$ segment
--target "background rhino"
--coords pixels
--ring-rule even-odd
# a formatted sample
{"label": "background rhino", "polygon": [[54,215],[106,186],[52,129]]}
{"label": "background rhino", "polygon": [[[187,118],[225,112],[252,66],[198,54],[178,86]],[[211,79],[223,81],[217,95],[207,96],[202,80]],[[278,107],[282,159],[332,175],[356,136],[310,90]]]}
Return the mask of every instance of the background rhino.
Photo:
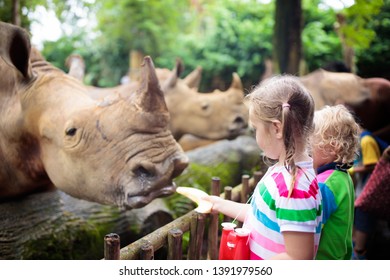
{"label": "background rhino", "polygon": [[[192,135],[202,139],[212,140],[233,139],[242,134],[248,123],[248,114],[247,109],[243,102],[244,95],[243,88],[240,78],[235,72],[233,75],[233,80],[229,89],[224,92],[217,90],[210,93],[201,93],[197,91],[201,77],[202,68],[198,67],[183,79],[179,79],[184,69],[183,62],[178,58],[175,66],[172,71],[164,68],[156,69],[157,75],[163,90],[168,109],[171,117],[169,127],[176,140],[180,140],[186,134]],[[137,87],[139,81],[132,81],[132,82],[109,88],[102,88],[89,86],[89,93],[95,100],[105,99],[109,100],[113,96],[120,96],[125,97]],[[68,65],[70,74],[79,76],[78,73],[83,71],[82,62],[80,57],[71,55],[67,60],[75,62]]]}
{"label": "background rhino", "polygon": [[22,29],[6,23],[0,23],[0,100],[0,198],[9,198],[41,189],[49,188],[53,185],[72,196],[105,204],[113,204],[130,209],[143,206],[156,197],[173,193],[175,189],[172,179],[181,173],[188,165],[188,159],[168,129],[169,113],[155,73],[153,62],[149,57],[145,58],[142,68],[142,79],[138,88],[125,98],[112,98],[107,102],[97,102],[88,95],[88,88],[77,80],[57,69],[47,62],[34,50],[30,53],[31,49],[28,34]]}
{"label": "background rhino", "polygon": [[[344,64],[335,62],[327,65],[325,68],[331,70],[318,69],[299,78],[312,95],[314,99],[317,110],[327,105],[343,104],[351,110],[362,127],[372,132],[384,140],[390,143],[390,122],[388,116],[390,109],[390,81],[386,79],[377,77],[367,78],[363,78],[348,72],[349,70]],[[266,65],[266,74],[261,78],[264,79],[274,75],[271,60]]]}
{"label": "background rhino", "polygon": [[[218,90],[208,93],[201,93],[196,90],[196,83],[192,82],[197,79],[194,76],[187,80],[179,80],[183,67],[180,60],[177,60],[175,67],[171,73],[162,84],[166,102],[171,115],[170,129],[177,140],[186,134],[189,134],[201,138],[212,140],[233,139],[243,133],[248,124],[248,110],[246,106],[243,102],[244,96],[243,87],[239,76],[233,72],[233,78],[230,88],[223,92]],[[200,75],[200,69],[196,69],[197,75]]]}
{"label": "background rhino", "polygon": [[345,104],[355,114],[360,124],[366,129],[370,130],[383,139],[390,142],[390,122],[388,117],[390,110],[390,81],[382,78],[363,78],[351,73],[347,73],[331,72],[320,69],[299,78],[308,89],[313,96],[316,105],[316,109],[320,109],[325,105]]}

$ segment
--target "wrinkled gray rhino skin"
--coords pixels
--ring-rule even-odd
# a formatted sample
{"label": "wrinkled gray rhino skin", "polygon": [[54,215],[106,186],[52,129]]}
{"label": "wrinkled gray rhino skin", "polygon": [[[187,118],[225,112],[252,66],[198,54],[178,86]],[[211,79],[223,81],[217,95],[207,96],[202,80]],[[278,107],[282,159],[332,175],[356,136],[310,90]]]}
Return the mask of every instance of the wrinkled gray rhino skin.
{"label": "wrinkled gray rhino skin", "polygon": [[76,79],[64,73],[47,62],[35,49],[31,48],[28,34],[21,28],[0,22],[0,195],[0,199],[11,199],[15,197],[54,186],[72,196],[102,204],[117,205],[127,209],[143,207],[155,198],[171,194],[176,190],[172,180],[188,166],[188,159],[173,137],[168,127],[170,116],[150,57],[145,57],[142,68],[141,81],[139,87],[124,98],[112,95],[109,99],[98,101],[91,98],[87,93],[87,87]]}

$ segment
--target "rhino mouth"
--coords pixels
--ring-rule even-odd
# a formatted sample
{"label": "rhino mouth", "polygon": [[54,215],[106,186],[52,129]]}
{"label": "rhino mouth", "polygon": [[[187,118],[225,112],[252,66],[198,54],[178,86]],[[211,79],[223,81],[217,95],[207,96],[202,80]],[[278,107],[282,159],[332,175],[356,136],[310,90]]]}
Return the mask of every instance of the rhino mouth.
{"label": "rhino mouth", "polygon": [[162,197],[170,195],[174,193],[176,189],[176,185],[173,181],[170,185],[164,186],[164,187],[147,192],[142,194],[132,195],[128,195],[124,205],[126,209],[140,208],[148,204],[154,199],[158,197]]}
{"label": "rhino mouth", "polygon": [[230,128],[228,134],[227,138],[228,140],[232,140],[236,138],[241,135],[245,134],[247,130],[246,127],[242,127],[240,128]]}

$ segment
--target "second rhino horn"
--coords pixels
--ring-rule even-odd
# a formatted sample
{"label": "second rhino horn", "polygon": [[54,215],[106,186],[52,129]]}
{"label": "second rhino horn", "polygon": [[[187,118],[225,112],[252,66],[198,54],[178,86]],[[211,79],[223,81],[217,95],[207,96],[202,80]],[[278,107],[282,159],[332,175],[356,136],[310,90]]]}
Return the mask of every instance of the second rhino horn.
{"label": "second rhino horn", "polygon": [[159,82],[156,74],[154,65],[152,60],[150,56],[146,56],[143,61],[141,68],[140,86],[136,93],[137,95],[137,103],[141,109],[147,112],[167,112],[168,110],[165,101],[163,91],[161,90]]}

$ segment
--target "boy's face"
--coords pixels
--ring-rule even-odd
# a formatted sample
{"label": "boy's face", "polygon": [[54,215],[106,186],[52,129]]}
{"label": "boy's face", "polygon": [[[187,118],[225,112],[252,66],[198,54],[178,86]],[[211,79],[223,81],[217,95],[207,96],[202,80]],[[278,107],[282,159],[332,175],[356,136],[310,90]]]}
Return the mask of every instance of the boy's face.
{"label": "boy's face", "polygon": [[336,158],[335,153],[331,151],[328,146],[323,148],[318,146],[319,141],[314,137],[313,136],[311,143],[311,156],[312,154],[314,168],[316,169],[319,167],[329,163],[334,162]]}

